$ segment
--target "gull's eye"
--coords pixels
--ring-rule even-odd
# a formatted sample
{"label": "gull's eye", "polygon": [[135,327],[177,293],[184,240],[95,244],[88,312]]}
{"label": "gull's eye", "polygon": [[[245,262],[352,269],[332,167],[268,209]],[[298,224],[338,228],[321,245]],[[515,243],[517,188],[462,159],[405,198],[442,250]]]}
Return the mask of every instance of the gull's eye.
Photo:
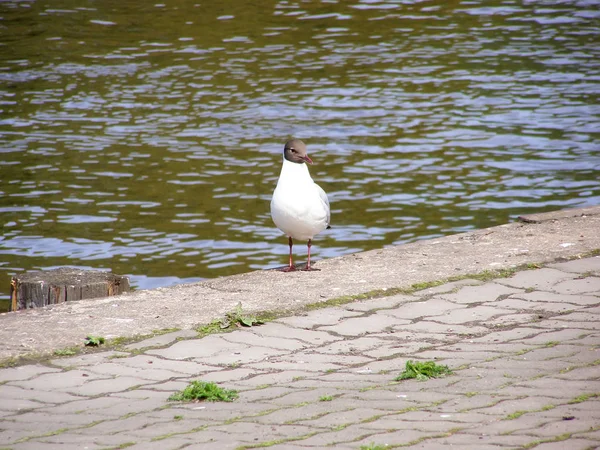
{"label": "gull's eye", "polygon": [[297,151],[293,148],[290,149],[292,153],[297,153]]}

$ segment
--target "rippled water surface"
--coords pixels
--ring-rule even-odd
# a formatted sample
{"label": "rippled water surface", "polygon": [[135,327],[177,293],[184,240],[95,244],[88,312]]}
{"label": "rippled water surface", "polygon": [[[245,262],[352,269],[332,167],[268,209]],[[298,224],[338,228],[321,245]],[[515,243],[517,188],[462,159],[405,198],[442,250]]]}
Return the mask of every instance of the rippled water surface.
{"label": "rippled water surface", "polygon": [[[0,223],[4,226],[0,243],[0,296],[8,298],[10,275],[19,271],[67,265],[100,269],[131,275],[134,286],[147,288],[283,265],[288,244],[270,220],[269,201],[280,170],[282,145],[291,136],[304,139],[315,162],[310,173],[330,195],[333,228],[318,237],[313,248],[317,259],[505,223],[521,213],[600,204],[600,12],[596,1],[309,1],[200,2],[47,1],[0,2]],[[301,259],[306,247],[298,245]]]}

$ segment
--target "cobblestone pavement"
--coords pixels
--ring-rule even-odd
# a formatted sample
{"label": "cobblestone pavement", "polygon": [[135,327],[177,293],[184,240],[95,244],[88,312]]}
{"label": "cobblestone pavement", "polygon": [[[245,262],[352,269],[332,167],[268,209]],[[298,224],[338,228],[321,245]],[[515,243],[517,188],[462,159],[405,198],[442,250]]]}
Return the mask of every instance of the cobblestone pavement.
{"label": "cobblestone pavement", "polygon": [[[225,449],[267,447],[275,449],[315,449],[329,447],[344,449],[403,447],[418,449],[471,449],[526,448],[578,450],[600,448],[600,257],[592,257],[519,272],[510,277],[485,282],[467,279],[403,295],[389,296],[311,311],[303,315],[283,318],[264,325],[200,338],[192,331],[177,331],[113,350],[0,369],[0,448],[19,450],[70,449]],[[239,398],[231,403],[180,403],[167,401],[168,396],[194,380],[214,381],[224,388],[239,390]],[[409,360],[434,360],[455,370],[451,376],[423,381],[394,381]]]}

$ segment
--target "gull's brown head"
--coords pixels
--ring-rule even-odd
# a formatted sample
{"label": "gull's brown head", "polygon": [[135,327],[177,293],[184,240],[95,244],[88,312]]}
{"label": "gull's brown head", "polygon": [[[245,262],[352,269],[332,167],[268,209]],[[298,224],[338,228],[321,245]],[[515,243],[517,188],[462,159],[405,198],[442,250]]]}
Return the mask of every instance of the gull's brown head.
{"label": "gull's brown head", "polygon": [[312,164],[312,160],[308,157],[307,152],[306,146],[301,140],[297,139],[293,139],[286,142],[284,149],[284,155],[285,159],[291,162],[299,164],[307,163]]}

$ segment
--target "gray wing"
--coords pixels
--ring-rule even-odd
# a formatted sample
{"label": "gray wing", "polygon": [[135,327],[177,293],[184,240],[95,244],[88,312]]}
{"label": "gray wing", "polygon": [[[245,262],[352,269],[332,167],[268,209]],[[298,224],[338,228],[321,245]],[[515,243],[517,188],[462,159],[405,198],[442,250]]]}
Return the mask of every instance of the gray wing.
{"label": "gray wing", "polygon": [[315,183],[317,190],[319,194],[320,198],[324,205],[327,213],[327,228],[330,228],[330,204],[327,195],[323,189],[317,184]]}

